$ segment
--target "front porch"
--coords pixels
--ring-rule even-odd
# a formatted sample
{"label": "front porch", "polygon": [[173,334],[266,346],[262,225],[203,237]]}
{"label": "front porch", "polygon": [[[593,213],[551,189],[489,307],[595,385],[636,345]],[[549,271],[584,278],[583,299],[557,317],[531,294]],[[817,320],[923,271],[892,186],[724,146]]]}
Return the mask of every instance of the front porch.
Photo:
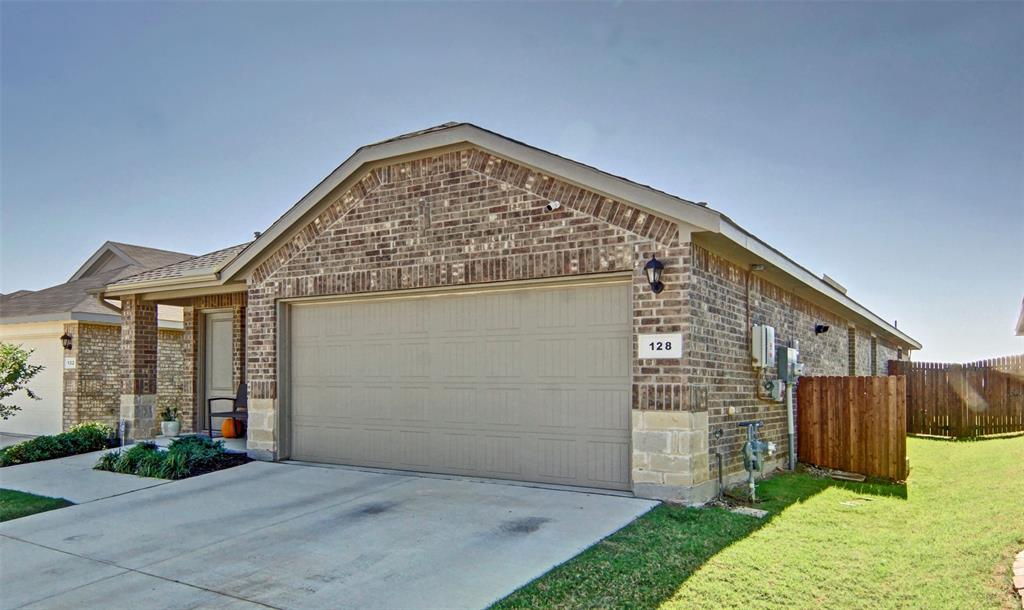
{"label": "front porch", "polygon": [[[236,453],[247,453],[246,438],[217,438],[216,440],[224,442],[224,449],[229,452]],[[165,436],[159,436],[146,440],[155,444],[159,447],[164,448],[168,447],[173,441],[187,435],[183,434],[175,437]]]}
{"label": "front porch", "polygon": [[[120,414],[124,427],[123,434],[127,440],[152,440],[160,444],[169,444],[172,438],[160,435],[161,414],[169,409],[180,413],[181,435],[197,433],[221,439],[221,429],[226,417],[214,417],[210,423],[208,401],[212,398],[226,398],[213,404],[213,413],[231,411],[240,385],[244,382],[245,360],[246,292],[235,292],[189,297],[155,294],[129,295],[122,297],[123,330],[121,337],[122,365],[122,387]],[[169,375],[160,370],[161,362],[156,356],[156,308],[159,303],[180,306],[183,312],[183,355],[180,370]],[[242,438],[223,438],[228,449],[246,451],[248,426]]]}

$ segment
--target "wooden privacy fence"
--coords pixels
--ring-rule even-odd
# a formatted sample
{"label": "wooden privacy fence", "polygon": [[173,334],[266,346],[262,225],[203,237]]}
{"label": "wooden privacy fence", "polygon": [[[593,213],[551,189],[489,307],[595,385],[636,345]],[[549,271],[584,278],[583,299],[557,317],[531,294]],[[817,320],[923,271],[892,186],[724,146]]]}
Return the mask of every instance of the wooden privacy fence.
{"label": "wooden privacy fence", "polygon": [[907,376],[907,409],[908,433],[958,438],[967,438],[1024,431],[1024,354],[964,364],[899,361],[889,361],[889,374]]}
{"label": "wooden privacy fence", "polygon": [[904,377],[889,376],[885,377],[800,377],[797,391],[797,452],[801,462],[898,481],[905,480],[908,473],[906,454],[906,381]]}

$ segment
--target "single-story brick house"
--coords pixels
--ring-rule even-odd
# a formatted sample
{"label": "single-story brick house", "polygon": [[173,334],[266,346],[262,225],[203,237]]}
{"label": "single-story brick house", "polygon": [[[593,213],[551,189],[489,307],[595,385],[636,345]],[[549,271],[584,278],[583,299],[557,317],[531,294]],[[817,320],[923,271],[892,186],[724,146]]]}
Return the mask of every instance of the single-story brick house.
{"label": "single-story brick house", "polygon": [[[116,300],[102,300],[90,293],[112,281],[194,257],[188,254],[108,241],[92,254],[64,283],[36,291],[21,290],[0,296],[0,341],[16,344],[33,351],[29,362],[45,366],[29,385],[40,398],[34,401],[21,394],[10,399],[22,409],[8,420],[0,420],[0,432],[27,435],[55,434],[84,421],[99,421],[114,425],[118,419],[121,359],[120,342],[121,313]],[[158,384],[162,387],[161,404],[181,403],[182,313],[178,306],[160,307],[158,341],[160,361]],[[65,348],[61,338],[65,337],[71,347]]]}
{"label": "single-story brick house", "polygon": [[[110,283],[104,294],[123,301],[123,415],[140,436],[152,430],[158,370],[154,341],[157,303],[184,307],[187,392],[194,400],[190,429],[202,427],[205,398],[247,382],[249,397],[248,452],[260,460],[292,459],[624,490],[646,497],[702,501],[717,491],[716,449],[724,453],[728,479],[742,475],[740,420],[763,419],[765,436],[786,453],[786,409],[780,402],[763,398],[751,361],[751,326],[773,325],[779,346],[799,339],[806,375],[884,374],[887,359],[906,357],[921,344],[852,299],[835,281],[814,275],[719,212],[467,124],[450,123],[361,148],[251,242]],[[664,265],[658,292],[644,271],[653,256]]]}

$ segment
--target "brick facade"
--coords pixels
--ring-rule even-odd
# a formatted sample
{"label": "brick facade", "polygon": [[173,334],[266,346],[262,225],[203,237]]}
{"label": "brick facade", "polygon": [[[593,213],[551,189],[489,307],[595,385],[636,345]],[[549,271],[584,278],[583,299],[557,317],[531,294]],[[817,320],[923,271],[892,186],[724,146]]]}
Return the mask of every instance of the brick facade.
{"label": "brick facade", "polygon": [[65,430],[79,423],[94,421],[105,423],[116,428],[118,419],[121,389],[120,376],[120,327],[116,325],[92,324],[73,322],[64,324],[64,330],[72,336],[73,349],[64,355],[76,358],[76,368],[63,370],[64,382],[63,409],[62,423]]}
{"label": "brick facade", "polygon": [[868,376],[880,373],[872,370],[872,337],[870,332],[858,328],[854,330],[855,340],[855,352],[856,356],[854,370],[854,375],[859,376]]}
{"label": "brick facade", "polygon": [[[248,447],[251,456],[271,460],[282,456],[278,386],[278,304],[281,299],[343,295],[612,273],[628,274],[632,279],[632,333],[683,333],[684,357],[676,360],[632,360],[632,481],[636,495],[699,501],[712,496],[717,484],[716,451],[724,455],[724,477],[732,481],[742,473],[740,449],[745,436],[737,421],[764,420],[763,436],[777,444],[781,461],[787,452],[785,404],[758,398],[758,379],[750,360],[751,325],[774,325],[779,346],[798,339],[807,375],[884,374],[886,360],[896,357],[896,348],[848,321],[787,291],[747,268],[691,242],[688,227],[474,148],[465,148],[375,167],[334,192],[274,250],[264,254],[247,276],[247,292],[196,297],[184,310],[180,388],[191,402],[184,429],[200,429],[203,312],[230,309],[233,314],[234,381],[247,381],[250,395]],[[124,394],[140,425],[146,425],[145,397],[151,378],[140,371],[150,363],[146,305],[125,299]],[[664,292],[653,294],[641,270],[652,254],[665,263]],[[815,324],[828,324],[832,331],[816,336]],[[562,202],[559,210],[544,209],[550,201]]]}
{"label": "brick facade", "polygon": [[183,350],[184,334],[181,330],[162,329],[158,330],[157,368],[157,394],[156,401],[157,413],[168,407],[179,410],[182,415],[182,429],[185,430],[185,423],[188,419],[187,412],[184,372],[184,354]]}
{"label": "brick facade", "polygon": [[[799,339],[807,375],[846,375],[853,348],[859,374],[870,374],[870,335],[857,332],[853,345],[844,333],[849,322],[690,242],[681,241],[678,224],[472,148],[376,168],[330,200],[322,210],[254,268],[249,278],[246,315],[247,371],[250,393],[249,450],[254,457],[276,458],[280,447],[277,376],[277,301],[286,298],[336,295],[628,271],[633,279],[633,333],[683,332],[683,360],[633,360],[633,484],[637,495],[699,501],[713,494],[717,472],[715,451],[723,452],[726,476],[743,471],[739,450],[745,435],[735,422],[751,419],[765,420],[764,437],[776,442],[784,459],[787,445],[785,406],[757,398],[757,379],[750,362],[750,325],[769,324],[776,328],[779,344]],[[653,294],[641,269],[652,253],[665,263],[665,292]],[[829,324],[833,331],[815,336],[814,324]],[[879,340],[877,362],[883,362],[889,348]],[[561,208],[549,212],[544,206],[551,200],[561,201]]]}
{"label": "brick facade", "polygon": [[155,435],[159,428],[156,419],[157,363],[157,343],[158,339],[157,308],[155,303],[145,301],[135,296],[127,296],[122,299],[121,359],[121,386],[120,417],[126,421],[126,434],[129,439],[146,438]]}
{"label": "brick facade", "polygon": [[[276,301],[282,298],[334,295],[628,271],[634,279],[634,332],[678,332],[682,330],[682,257],[677,224],[478,150],[467,149],[377,168],[332,200],[314,219],[252,271],[249,284],[247,366],[251,400],[249,447],[254,454],[274,456],[278,448],[277,410]],[[690,400],[681,383],[679,361],[638,362],[634,363],[634,407],[681,410]],[[665,262],[665,291],[655,297],[639,271],[652,253]],[[544,208],[552,199],[561,202],[561,208],[550,212]]]}
{"label": "brick facade", "polygon": [[[76,358],[76,368],[63,370],[63,402],[62,427],[66,429],[80,423],[93,421],[104,423],[117,428],[120,411],[119,407],[122,390],[121,326],[114,324],[69,322],[64,324],[64,331],[72,335],[72,350],[65,352],[65,356]],[[156,405],[180,403],[184,396],[184,387],[180,380],[183,362],[182,331],[174,329],[162,329],[158,331]]]}
{"label": "brick facade", "polygon": [[[715,480],[718,475],[716,452],[723,453],[725,480],[735,480],[744,474],[740,450],[745,440],[745,431],[736,422],[763,419],[762,437],[778,445],[777,463],[784,461],[788,452],[787,418],[784,403],[757,399],[757,376],[750,363],[751,327],[755,324],[767,324],[776,328],[776,345],[783,346],[797,340],[807,376],[847,375],[852,357],[858,375],[885,374],[884,369],[872,373],[870,363],[871,335],[854,329],[847,333],[848,321],[771,283],[757,274],[693,244],[693,263],[688,285],[689,320],[684,361],[688,384],[708,387],[708,476]],[[878,363],[896,357],[896,348],[878,339]],[[815,334],[815,324],[830,325],[830,332]]]}

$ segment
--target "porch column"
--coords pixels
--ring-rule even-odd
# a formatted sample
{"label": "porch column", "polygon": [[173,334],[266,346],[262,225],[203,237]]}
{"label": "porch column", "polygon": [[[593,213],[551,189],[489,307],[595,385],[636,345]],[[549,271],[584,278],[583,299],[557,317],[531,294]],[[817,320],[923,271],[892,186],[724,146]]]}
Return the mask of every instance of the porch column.
{"label": "porch column", "polygon": [[157,353],[158,328],[157,323],[157,307],[155,303],[143,301],[135,295],[122,298],[122,325],[121,334],[122,362],[120,416],[125,423],[125,439],[140,439],[154,436],[156,431]]}
{"label": "porch column", "polygon": [[194,306],[183,306],[183,339],[182,352],[185,402],[183,406],[183,430],[190,432],[205,430],[204,422],[199,421],[199,414],[200,398],[197,393],[199,345],[199,326],[202,320],[201,315]]}

